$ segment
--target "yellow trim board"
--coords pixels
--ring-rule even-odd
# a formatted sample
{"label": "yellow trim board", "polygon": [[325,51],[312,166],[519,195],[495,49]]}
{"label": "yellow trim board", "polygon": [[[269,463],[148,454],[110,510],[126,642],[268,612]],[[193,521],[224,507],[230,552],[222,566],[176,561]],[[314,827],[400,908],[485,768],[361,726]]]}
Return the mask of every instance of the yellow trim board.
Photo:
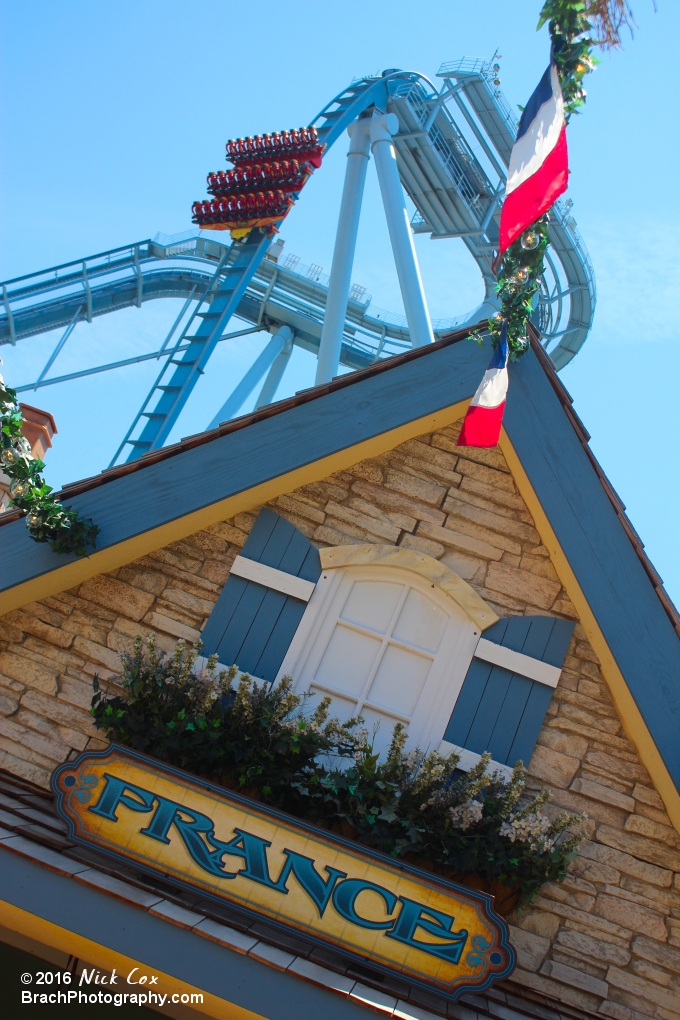
{"label": "yellow trim board", "polygon": [[600,660],[602,673],[605,679],[621,722],[628,737],[634,744],[642,763],[650,775],[676,830],[680,833],[680,796],[623,676],[561,546],[508,436],[503,429],[499,444],[520,493],[533,517],[536,528],[550,554],[553,564],[564,587],[578,614],[589,641]]}
{"label": "yellow trim board", "polygon": [[458,420],[464,413],[469,402],[465,400],[327,456],[186,515],[71,563],[66,564],[0,593],[0,616],[27,603],[63,592],[98,574],[112,571],[158,549],[187,537],[211,525],[253,508],[311,482],[321,480],[360,461],[380,455],[417,436],[437,430]]}
{"label": "yellow trim board", "polygon": [[[126,976],[135,966],[159,976],[158,990],[162,993],[202,993],[203,1003],[192,1003],[190,1008],[218,1020],[267,1020],[263,1016],[220,998],[196,986],[190,985],[143,962],[129,957],[4,901],[0,901],[0,925],[42,944],[52,947],[108,972],[115,969]],[[117,990],[143,992],[150,990],[145,986],[117,986]],[[91,986],[90,990],[98,990]]]}

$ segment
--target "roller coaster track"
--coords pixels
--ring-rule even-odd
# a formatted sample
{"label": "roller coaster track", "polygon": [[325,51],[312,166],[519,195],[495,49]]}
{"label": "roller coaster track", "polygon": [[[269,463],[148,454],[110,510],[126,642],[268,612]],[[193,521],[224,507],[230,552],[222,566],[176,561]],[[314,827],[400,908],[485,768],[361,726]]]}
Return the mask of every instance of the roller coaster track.
{"label": "roller coaster track", "polygon": [[[327,294],[326,281],[315,267],[300,267],[257,228],[241,243],[231,245],[197,230],[172,238],[147,240],[1,284],[5,315],[0,318],[0,346],[60,327],[66,330],[39,379],[24,390],[155,357],[164,358],[163,367],[118,451],[128,448],[128,461],[163,445],[233,315],[270,332],[285,324],[292,330],[295,345],[318,352]],[[500,206],[516,122],[501,92],[493,86],[490,65],[468,60],[441,66],[443,85],[439,90],[418,72],[393,71],[356,81],[327,105],[313,121],[326,151],[361,114],[373,107],[398,116],[399,130],[394,140],[401,181],[416,208],[411,227],[417,233],[428,232],[433,239],[461,238],[480,268],[485,287],[485,301],[469,315],[432,324],[436,335],[494,314],[496,303],[491,265],[498,238]],[[176,338],[171,334],[159,352],[59,378],[46,375],[77,322],[158,298],[175,297],[198,301]],[[594,275],[589,257],[565,203],[554,209],[549,229],[551,246],[535,318],[556,368],[562,368],[581,348],[592,322],[595,303]],[[340,363],[356,370],[411,345],[406,320],[374,309],[358,289],[348,304]],[[454,107],[465,131],[450,113]]]}

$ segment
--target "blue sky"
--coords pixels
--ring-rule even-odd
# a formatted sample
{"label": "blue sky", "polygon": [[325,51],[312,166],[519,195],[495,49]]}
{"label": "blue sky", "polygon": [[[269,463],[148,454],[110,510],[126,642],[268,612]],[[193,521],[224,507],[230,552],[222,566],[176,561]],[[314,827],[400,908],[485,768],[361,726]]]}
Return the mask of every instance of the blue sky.
{"label": "blue sky", "polygon": [[[547,64],[548,31],[535,32],[539,0],[432,0],[422,9],[405,0],[302,0],[285,5],[267,0],[254,4],[167,0],[66,0],[62,2],[6,0],[2,4],[3,149],[0,277],[5,279],[153,236],[189,228],[191,200],[203,196],[206,171],[223,167],[226,138],[305,124],[354,77],[392,67],[419,70],[432,78],[442,61],[502,52],[502,87],[512,105],[525,102]],[[670,0],[633,0],[639,30],[591,76],[586,113],[571,122],[569,133],[572,208],[594,263],[599,295],[593,330],[583,350],[561,375],[592,437],[591,446],[618,491],[672,597],[680,603],[680,551],[677,539],[679,400],[672,395],[678,360],[676,245],[678,235],[677,40],[680,36],[680,5]],[[23,396],[54,413],[60,430],[46,467],[49,481],[56,486],[105,468],[156,374],[154,362]],[[58,374],[156,349],[177,313],[177,302],[158,301],[77,326],[55,368]],[[329,270],[345,159],[343,144],[338,144],[281,231],[288,251]],[[474,307],[483,294],[479,274],[461,242],[417,238],[417,246],[432,316],[448,317]],[[353,276],[381,307],[400,312],[402,308],[374,173],[370,170]],[[171,439],[201,431],[265,343],[257,335],[221,344]],[[39,373],[57,338],[51,334],[2,348],[3,372],[9,384],[27,383]],[[297,350],[278,396],[312,384],[313,358]]]}

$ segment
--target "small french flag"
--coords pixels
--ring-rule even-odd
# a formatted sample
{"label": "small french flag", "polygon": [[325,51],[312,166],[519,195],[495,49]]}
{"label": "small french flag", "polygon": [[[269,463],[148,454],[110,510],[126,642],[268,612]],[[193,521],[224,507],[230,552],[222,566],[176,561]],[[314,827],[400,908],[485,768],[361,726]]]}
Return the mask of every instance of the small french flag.
{"label": "small french flag", "polygon": [[528,102],[521,116],[516,140],[511,153],[504,203],[501,211],[499,253],[503,253],[527,228],[537,221],[566,190],[568,185],[568,159],[563,97],[555,64],[551,63]]}
{"label": "small french flag", "polygon": [[503,321],[500,338],[483,378],[468,407],[461,432],[456,445],[487,448],[496,446],[499,440],[506,400],[508,385],[508,362],[507,321]]}

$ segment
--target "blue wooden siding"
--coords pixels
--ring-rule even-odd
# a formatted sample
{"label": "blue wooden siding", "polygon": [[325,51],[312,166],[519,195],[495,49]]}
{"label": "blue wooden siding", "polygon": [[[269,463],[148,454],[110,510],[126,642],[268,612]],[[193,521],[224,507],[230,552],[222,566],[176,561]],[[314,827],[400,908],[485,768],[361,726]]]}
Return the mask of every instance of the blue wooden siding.
{"label": "blue wooden siding", "polygon": [[[305,602],[241,577],[230,576],[207,622],[202,637],[205,655],[217,654],[220,662],[226,665],[235,664],[243,671],[270,682],[274,680],[306,607]],[[244,557],[315,583],[322,573],[318,552],[304,535],[285,519],[265,508],[261,510],[242,551]]]}
{"label": "blue wooden siding", "polygon": [[[551,687],[481,660],[473,658],[444,737],[447,741],[479,754],[490,751],[494,761],[512,766],[519,760],[529,763],[553,692]],[[573,623],[548,617],[516,617],[500,620],[484,633],[485,639],[560,668],[563,663],[574,628]]]}

